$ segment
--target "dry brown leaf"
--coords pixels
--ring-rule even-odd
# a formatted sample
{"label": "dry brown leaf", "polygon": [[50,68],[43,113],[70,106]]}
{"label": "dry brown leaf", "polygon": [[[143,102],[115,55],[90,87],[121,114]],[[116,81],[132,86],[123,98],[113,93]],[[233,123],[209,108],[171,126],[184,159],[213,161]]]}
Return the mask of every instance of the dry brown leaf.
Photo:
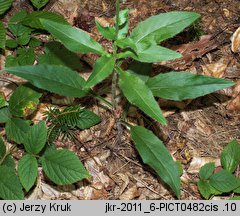
{"label": "dry brown leaf", "polygon": [[194,156],[187,171],[187,172],[192,174],[197,173],[199,173],[200,168],[206,164],[207,163],[213,162],[215,163],[215,167],[217,167],[221,165],[220,160],[219,158],[208,157],[204,157]]}
{"label": "dry brown leaf", "polygon": [[234,33],[231,38],[232,43],[231,44],[231,48],[232,52],[236,53],[239,52],[240,52],[240,26]]}
{"label": "dry brown leaf", "polygon": [[228,62],[224,62],[223,58],[222,60],[219,61],[215,63],[203,65],[201,66],[203,71],[203,75],[216,77],[217,78],[222,78],[227,68],[228,64]]}
{"label": "dry brown leaf", "polygon": [[139,196],[140,195],[138,189],[136,185],[134,185],[134,186],[130,188],[121,195],[119,197],[120,200],[131,200]]}
{"label": "dry brown leaf", "polygon": [[120,195],[123,194],[124,191],[127,187],[129,183],[129,179],[128,175],[121,173],[116,174],[119,176],[122,181],[122,183],[120,187],[119,193]]}

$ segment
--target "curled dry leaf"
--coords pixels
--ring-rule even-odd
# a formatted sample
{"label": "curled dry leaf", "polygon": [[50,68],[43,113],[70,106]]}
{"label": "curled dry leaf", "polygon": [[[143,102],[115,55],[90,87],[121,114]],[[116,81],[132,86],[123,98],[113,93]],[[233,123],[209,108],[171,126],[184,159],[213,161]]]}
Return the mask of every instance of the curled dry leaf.
{"label": "curled dry leaf", "polygon": [[232,44],[231,43],[231,48],[232,52],[236,53],[239,52],[240,52],[240,26],[234,33],[231,38]]}
{"label": "curled dry leaf", "polygon": [[120,186],[119,194],[121,195],[127,187],[129,183],[129,179],[128,175],[121,173],[116,174],[119,176],[122,181],[121,188]]}
{"label": "curled dry leaf", "polygon": [[122,200],[131,200],[139,196],[140,195],[138,189],[136,185],[134,185],[134,186],[125,191],[122,195],[120,195],[119,199]]}
{"label": "curled dry leaf", "polygon": [[201,66],[203,71],[203,75],[212,76],[218,78],[222,78],[227,68],[228,64],[228,62],[227,62],[223,59],[221,59],[221,60],[215,63],[203,65]]}
{"label": "curled dry leaf", "polygon": [[217,160],[217,158],[209,157],[204,157],[194,156],[187,171],[187,172],[192,174],[197,173],[199,172],[200,168],[206,164],[207,163],[213,162],[215,163],[215,167],[217,167],[221,165],[219,157]]}

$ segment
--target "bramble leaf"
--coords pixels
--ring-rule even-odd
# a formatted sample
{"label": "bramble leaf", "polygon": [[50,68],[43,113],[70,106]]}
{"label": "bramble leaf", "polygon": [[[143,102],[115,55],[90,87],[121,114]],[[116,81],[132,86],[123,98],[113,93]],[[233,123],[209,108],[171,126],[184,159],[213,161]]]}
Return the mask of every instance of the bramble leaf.
{"label": "bramble leaf", "polygon": [[223,150],[221,154],[221,163],[224,169],[225,169],[232,173],[235,171],[240,162],[240,146],[237,141],[238,140],[234,140],[228,144]]}
{"label": "bramble leaf", "polygon": [[39,9],[43,7],[50,1],[48,0],[31,0],[32,3],[34,7],[37,7],[35,8]]}
{"label": "bramble leaf", "polygon": [[201,167],[200,172],[199,170],[199,175],[200,179],[204,180],[208,180],[212,175],[214,173],[215,167],[215,163],[211,162],[212,163],[208,163]]}
{"label": "bramble leaf", "polygon": [[6,134],[8,139],[14,141],[19,144],[23,143],[24,138],[26,134],[30,128],[30,123],[31,122],[16,118],[10,118],[6,123],[6,128],[5,126]]}
{"label": "bramble leaf", "polygon": [[7,10],[11,7],[13,0],[0,0],[0,15],[4,14]]}
{"label": "bramble leaf", "polygon": [[12,117],[10,111],[9,113],[9,108],[8,107],[4,107],[0,109],[0,123],[5,123]]}
{"label": "bramble leaf", "polygon": [[39,98],[40,98],[42,94],[26,86],[22,85],[17,88],[16,89],[11,96],[9,102],[9,110],[13,116],[20,117],[25,117],[31,115],[37,108],[37,106],[39,102]]}
{"label": "bramble leaf", "polygon": [[43,169],[46,175],[55,183],[59,185],[63,185],[75,183],[75,182],[83,180],[85,178],[89,177],[88,173],[85,169],[78,157],[72,152],[68,150],[53,150],[49,152],[48,152],[43,156],[41,160]]}
{"label": "bramble leaf", "polygon": [[6,38],[6,32],[4,26],[2,22],[0,22],[0,48],[3,49],[5,48]]}
{"label": "bramble leaf", "polygon": [[100,121],[101,123],[101,118],[99,116],[87,109],[83,109],[82,111],[81,109],[79,116],[79,120],[77,124],[77,127],[83,130],[83,129],[87,129],[90,128],[95,125],[99,123]]}
{"label": "bramble leaf", "polygon": [[0,198],[7,200],[20,200],[24,199],[24,196],[20,182],[18,178],[15,173],[14,169],[12,169],[4,165],[5,166],[0,166]]}
{"label": "bramble leaf", "polygon": [[212,175],[209,180],[211,186],[218,190],[218,191],[225,192],[230,192],[239,187],[240,187],[240,182],[238,178],[237,178],[232,174],[228,171],[223,169],[223,170],[220,171]]}
{"label": "bramble leaf", "polygon": [[42,121],[37,124],[36,124],[29,129],[24,138],[23,141],[24,146],[27,152],[31,154],[38,154],[44,147],[46,143],[47,139],[47,129],[46,125],[44,121]]}
{"label": "bramble leaf", "polygon": [[21,158],[18,164],[18,173],[20,181],[23,186],[27,192],[29,191],[34,184],[36,180],[38,172],[38,164],[36,158],[28,154],[27,154]]}

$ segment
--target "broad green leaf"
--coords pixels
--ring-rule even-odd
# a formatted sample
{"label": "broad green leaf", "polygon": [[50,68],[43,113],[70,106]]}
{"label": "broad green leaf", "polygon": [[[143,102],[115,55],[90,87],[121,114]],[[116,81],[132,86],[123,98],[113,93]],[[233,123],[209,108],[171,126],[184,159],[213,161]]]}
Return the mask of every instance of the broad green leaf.
{"label": "broad green leaf", "polygon": [[85,178],[89,177],[88,173],[85,169],[78,157],[72,152],[67,150],[54,150],[49,152],[44,155],[41,161],[42,163],[43,170],[50,180],[59,185],[63,185],[75,183],[75,182],[83,180]]}
{"label": "broad green leaf", "polygon": [[238,178],[237,178],[232,174],[228,171],[223,169],[223,170],[220,171],[212,175],[209,180],[210,180],[210,182],[211,186],[222,192],[230,192],[239,187],[240,186],[240,182]]}
{"label": "broad green leaf", "polygon": [[148,165],[154,169],[164,182],[168,184],[175,193],[179,199],[180,195],[180,177],[178,167],[176,163],[171,156],[169,152],[161,141],[150,131],[140,126],[133,126],[130,128],[131,132],[131,136],[142,159],[144,163],[148,164]]}
{"label": "broad green leaf", "polygon": [[4,142],[1,136],[0,139],[0,162],[5,155],[6,153],[6,147]]}
{"label": "broad green leaf", "polygon": [[24,9],[16,13],[12,16],[11,17],[9,20],[8,24],[16,24],[22,21],[23,21],[23,20],[28,14],[26,10]]}
{"label": "broad green leaf", "polygon": [[14,169],[12,169],[6,166],[0,166],[0,198],[7,200],[20,200],[24,199],[24,196],[20,182],[14,171]]}
{"label": "broad green leaf", "polygon": [[96,25],[99,32],[100,34],[101,32],[101,35],[107,39],[114,40],[116,37],[115,27],[105,27],[101,26],[101,24],[95,20]]}
{"label": "broad green leaf", "polygon": [[0,15],[4,14],[7,10],[11,7],[13,0],[0,0]]}
{"label": "broad green leaf", "polygon": [[9,108],[7,107],[3,107],[5,108],[1,108],[0,111],[0,123],[6,123],[11,117],[11,113],[9,112]]}
{"label": "broad green leaf", "polygon": [[2,22],[0,22],[0,47],[1,49],[5,49],[6,37],[6,32],[4,26]]}
{"label": "broad green leaf", "polygon": [[37,7],[35,8],[39,9],[43,7],[50,1],[48,0],[31,0],[32,3],[34,7]]}
{"label": "broad green leaf", "polygon": [[36,38],[32,37],[29,42],[29,46],[32,47],[37,47],[41,45],[43,43],[41,41]]}
{"label": "broad green leaf", "polygon": [[46,125],[44,121],[42,121],[30,128],[28,132],[26,133],[23,143],[25,148],[28,153],[37,155],[44,147],[46,143],[47,139],[47,129]]}
{"label": "broad green leaf", "polygon": [[45,29],[51,33],[51,34],[62,42],[66,48],[73,52],[80,53],[96,53],[101,54],[101,55],[106,53],[102,46],[98,43],[85,32],[83,30],[72,27],[71,26],[55,22],[45,19],[41,19],[41,22]]}
{"label": "broad green leaf", "polygon": [[15,40],[8,39],[7,41],[6,39],[6,45],[5,43],[6,47],[11,48],[13,49],[17,47],[18,45],[17,41]]}
{"label": "broad green leaf", "polygon": [[153,95],[151,91],[145,83],[139,77],[132,74],[126,71],[123,71],[119,69],[118,71],[120,75],[119,84],[120,87],[123,93],[130,103],[134,104],[151,117],[156,120],[163,124],[166,124],[166,120],[163,115],[160,108]]}
{"label": "broad green leaf", "polygon": [[15,90],[11,96],[9,102],[9,110],[13,116],[21,117],[25,117],[31,115],[37,108],[39,102],[39,98],[40,98],[42,94],[26,86],[22,85],[15,89]]}
{"label": "broad green leaf", "polygon": [[50,42],[45,45],[45,49],[44,50],[45,54],[39,56],[39,64],[43,64],[60,65],[68,67],[74,70],[78,70],[82,68],[82,65],[80,64],[80,60],[78,56],[74,53],[65,48],[61,43],[57,42]]}
{"label": "broad green leaf", "polygon": [[49,21],[56,22],[56,23],[68,25],[68,23],[64,18],[64,17],[55,13],[47,11],[34,11],[26,16],[22,22],[24,25],[29,26],[32,28],[41,29],[45,29],[41,22],[40,23],[40,19],[45,19]]}
{"label": "broad green leaf", "polygon": [[8,139],[14,141],[19,144],[23,143],[24,138],[26,134],[30,128],[30,124],[29,121],[27,121],[20,119],[15,118],[11,118],[11,119],[7,121],[5,129],[6,130],[6,134]]}
{"label": "broad green leaf", "polygon": [[196,13],[192,12],[171,12],[167,13],[164,13],[154,16],[151,17],[138,24],[133,30],[130,37],[135,41],[135,43],[145,42],[149,42],[151,41],[157,44],[164,40],[172,37],[179,33],[184,29],[190,25],[200,17],[200,15]]}
{"label": "broad green leaf", "polygon": [[28,65],[33,65],[35,58],[34,49],[32,48],[19,48],[17,51],[17,60],[19,64],[19,65],[23,66]]}
{"label": "broad green leaf", "polygon": [[83,130],[83,129],[87,129],[99,123],[100,121],[101,123],[101,118],[99,116],[87,109],[83,109],[82,111],[81,109],[79,116],[80,114],[80,118],[78,122],[77,127]]}
{"label": "broad green leaf", "polygon": [[204,180],[208,180],[212,175],[214,173],[215,167],[215,163],[211,162],[213,163],[208,163],[206,164],[202,167],[201,168],[199,172],[199,175],[200,179]]}
{"label": "broad green leaf", "polygon": [[152,64],[148,63],[144,63],[133,61],[135,62],[133,62],[129,65],[128,72],[133,74],[137,76],[145,82],[147,82],[148,79],[152,72]]}
{"label": "broad green leaf", "polygon": [[78,73],[66,67],[54,65],[50,65],[40,64],[42,65],[30,66],[26,66],[6,68],[4,70],[10,73],[25,79],[37,87],[60,95],[72,97],[81,97],[86,95],[86,91],[82,91],[85,81]]}
{"label": "broad green leaf", "polygon": [[15,165],[16,165],[14,160],[12,156],[11,155],[7,155],[2,164],[0,164],[8,167],[14,170],[15,170]]}
{"label": "broad green leaf", "polygon": [[160,46],[154,45],[152,45],[146,49],[138,48],[141,46],[137,46],[137,55],[133,55],[129,56],[136,60],[142,62],[150,63],[154,63],[164,61],[176,59],[182,57],[182,55],[181,54],[177,52]]}
{"label": "broad green leaf", "polygon": [[99,83],[109,76],[113,71],[115,63],[114,57],[112,56],[103,56],[99,58],[94,65],[93,70],[84,87],[86,89],[91,87]]}
{"label": "broad green leaf", "polygon": [[221,163],[224,169],[225,169],[232,173],[236,170],[237,167],[240,162],[240,146],[237,141],[238,140],[234,140],[228,144],[223,150],[221,154]]}
{"label": "broad green leaf", "polygon": [[198,186],[199,191],[202,196],[206,199],[210,199],[208,198],[212,195],[211,186],[209,183],[210,182],[205,181],[200,179],[197,184]]}
{"label": "broad green leaf", "polygon": [[34,184],[36,180],[38,173],[38,164],[36,158],[28,154],[27,154],[21,158],[18,164],[18,173],[20,181],[26,191],[28,192]]}
{"label": "broad green leaf", "polygon": [[188,72],[170,72],[168,73],[160,74],[154,77],[149,79],[146,84],[150,88],[154,95],[163,98],[177,101],[181,101],[187,99],[191,99],[211,93],[215,91],[229,87],[235,84],[234,82],[222,79],[206,76],[193,74]]}

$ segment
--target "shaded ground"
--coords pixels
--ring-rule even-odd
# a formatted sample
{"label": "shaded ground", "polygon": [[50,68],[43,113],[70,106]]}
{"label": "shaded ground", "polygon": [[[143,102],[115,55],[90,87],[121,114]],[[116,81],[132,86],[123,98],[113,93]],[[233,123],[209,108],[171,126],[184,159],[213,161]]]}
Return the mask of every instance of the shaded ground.
{"label": "shaded ground", "polygon": [[[174,197],[152,170],[143,164],[135,149],[127,131],[115,123],[112,112],[104,110],[98,102],[86,99],[82,104],[89,107],[101,116],[103,120],[101,124],[82,132],[78,132],[79,144],[57,142],[58,146],[66,146],[78,154],[93,177],[90,181],[64,187],[55,187],[42,176],[39,180],[37,187],[31,194],[29,198],[52,199],[174,199]],[[203,97],[193,101],[186,101],[178,103],[159,101],[160,105],[164,108],[168,121],[168,126],[164,127],[155,122],[153,122],[133,107],[131,109],[131,121],[151,129],[162,139],[173,156],[183,164],[184,172],[182,179],[181,199],[201,199],[197,189],[198,171],[205,161],[214,161],[219,163],[220,153],[223,147],[234,138],[240,141],[239,121],[240,115],[239,89],[232,90],[231,89]],[[233,54],[230,48],[231,44],[230,37],[239,26],[240,22],[240,2],[236,0],[222,0],[209,1],[197,0],[193,1],[181,0],[168,1],[160,0],[124,0],[121,8],[129,7],[131,11],[130,29],[134,27],[139,21],[157,13],[178,10],[197,11],[203,16],[200,23],[182,33],[178,36],[164,43],[168,47],[179,50],[183,55],[183,59],[172,62],[168,62],[153,65],[154,73],[172,70],[184,71],[238,80],[240,76],[240,53]],[[114,1],[102,1],[98,0],[88,1],[81,0],[77,1],[51,1],[45,9],[59,12],[67,17],[66,18],[76,26],[80,27],[89,32],[107,47],[107,42],[98,35],[94,23],[94,17],[101,17],[107,20],[114,15]],[[96,56],[82,56],[87,66],[85,72],[89,72]],[[105,85],[99,86],[101,91],[108,85],[107,81]],[[202,32],[209,37],[201,38]],[[107,92],[105,97],[110,97]]]}

